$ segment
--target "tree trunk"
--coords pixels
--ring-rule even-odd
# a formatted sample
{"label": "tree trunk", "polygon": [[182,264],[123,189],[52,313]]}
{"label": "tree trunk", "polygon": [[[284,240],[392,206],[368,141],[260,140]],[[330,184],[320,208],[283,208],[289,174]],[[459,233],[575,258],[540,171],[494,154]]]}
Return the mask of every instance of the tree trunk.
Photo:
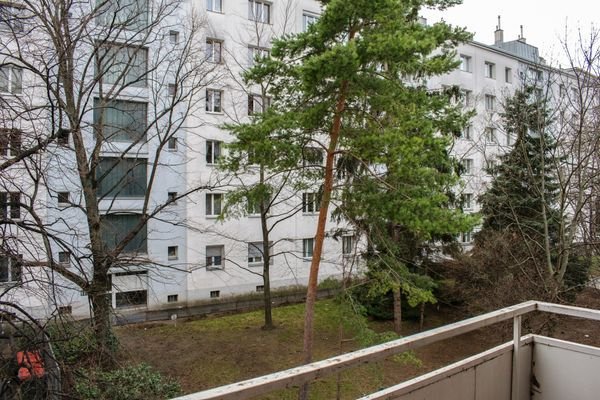
{"label": "tree trunk", "polygon": [[[268,215],[269,208],[264,199],[260,202],[261,222],[263,253],[263,289],[264,311],[264,323],[263,330],[270,330],[274,328],[272,316],[272,304],[270,282],[270,263],[271,257],[269,240]],[[261,184],[265,182],[264,172],[264,168],[261,166],[260,179]]]}
{"label": "tree trunk", "polygon": [[422,331],[424,326],[424,318],[425,306],[425,302],[422,302],[420,306],[420,319],[419,330]]}
{"label": "tree trunk", "polygon": [[274,329],[274,326],[272,316],[272,302],[270,284],[270,256],[267,256],[267,250],[265,250],[265,253],[263,269],[263,283],[264,287],[263,290],[264,312],[264,326],[261,328],[264,330],[269,330]]}
{"label": "tree trunk", "polygon": [[[312,361],[312,356],[314,329],[314,309],[316,300],[317,290],[318,275],[325,234],[325,230],[331,196],[333,188],[333,180],[334,158],[341,130],[342,114],[345,108],[346,96],[348,88],[348,82],[344,81],[341,86],[340,94],[337,101],[336,108],[336,112],[329,135],[329,139],[324,176],[324,182],[316,232],[308,282],[305,312],[303,347],[304,363],[307,364]],[[299,400],[308,400],[309,385],[307,383],[301,386],[299,393]]]}
{"label": "tree trunk", "polygon": [[111,311],[110,297],[106,293],[106,291],[99,290],[88,293],[92,312],[92,318],[91,320],[97,347],[97,356],[101,365],[111,365],[114,361],[113,353],[115,349],[115,339],[112,333],[110,317]]}
{"label": "tree trunk", "polygon": [[393,297],[394,319],[394,331],[400,336],[402,329],[402,313],[401,304],[402,306],[401,297],[402,293],[400,288],[395,288],[393,291]]}

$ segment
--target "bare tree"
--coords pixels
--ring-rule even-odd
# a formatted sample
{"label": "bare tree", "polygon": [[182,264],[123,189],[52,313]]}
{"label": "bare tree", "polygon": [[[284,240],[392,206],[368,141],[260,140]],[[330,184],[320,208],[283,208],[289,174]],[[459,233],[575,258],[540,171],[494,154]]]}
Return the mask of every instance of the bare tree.
{"label": "bare tree", "polygon": [[[177,201],[194,192],[208,187],[209,183],[195,182],[185,176],[186,157],[182,153],[186,135],[194,134],[194,128],[203,123],[196,115],[205,100],[205,87],[220,74],[206,59],[204,49],[198,47],[200,32],[205,23],[191,5],[179,0],[126,0],[114,1],[48,0],[34,1],[24,0],[18,6],[1,8],[10,11],[9,30],[4,33],[0,49],[2,65],[21,77],[23,94],[5,101],[16,106],[2,108],[6,132],[22,132],[20,156],[6,162],[5,174],[18,173],[13,185],[20,196],[19,206],[25,212],[21,218],[5,218],[5,230],[18,230],[20,237],[28,235],[28,264],[45,267],[35,273],[56,288],[64,282],[77,287],[88,296],[93,326],[102,350],[108,354],[111,343],[110,312],[111,273],[146,270],[156,265],[147,244],[147,232],[184,224],[183,215],[174,208]],[[173,180],[174,191],[165,194],[164,183]]]}

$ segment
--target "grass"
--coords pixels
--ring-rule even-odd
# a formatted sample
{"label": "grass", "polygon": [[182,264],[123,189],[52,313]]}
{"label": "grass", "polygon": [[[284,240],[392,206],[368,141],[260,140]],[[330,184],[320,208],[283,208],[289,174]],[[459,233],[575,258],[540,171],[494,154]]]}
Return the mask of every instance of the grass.
{"label": "grass", "polygon": [[[273,315],[277,328],[270,331],[261,330],[263,311],[257,311],[221,317],[213,317],[194,320],[124,326],[116,329],[123,350],[121,356],[124,362],[145,362],[180,382],[185,393],[190,393],[301,365],[304,304],[274,308]],[[342,399],[357,397],[443,365],[449,360],[463,357],[465,352],[478,351],[490,342],[479,338],[467,337],[462,345],[453,344],[448,352],[448,344],[443,342],[436,347],[419,351],[416,356],[427,361],[424,365],[402,362],[391,359],[346,371],[340,375]],[[316,306],[314,360],[327,358],[340,353],[339,334],[339,321],[345,322],[345,339],[357,337],[360,332],[343,309],[335,300],[318,301]],[[333,376],[317,382],[311,386],[311,399],[336,399],[337,378]],[[296,391],[288,390],[270,394],[266,399],[291,399],[297,396]],[[343,343],[342,353],[361,348],[358,339]],[[379,332],[391,329],[391,323],[369,322],[370,327]],[[416,331],[416,323],[406,322],[405,327],[408,334]],[[438,322],[440,318],[430,318]]]}

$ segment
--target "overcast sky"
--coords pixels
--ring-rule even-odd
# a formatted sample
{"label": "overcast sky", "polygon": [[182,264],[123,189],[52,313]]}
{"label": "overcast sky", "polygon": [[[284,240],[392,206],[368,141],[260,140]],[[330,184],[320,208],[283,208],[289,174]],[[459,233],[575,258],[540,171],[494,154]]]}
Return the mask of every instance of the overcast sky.
{"label": "overcast sky", "polygon": [[447,22],[454,25],[467,27],[469,31],[475,33],[474,40],[487,44],[494,44],[494,32],[500,15],[505,41],[516,40],[520,32],[520,25],[523,25],[524,35],[528,43],[538,47],[542,56],[552,63],[560,62],[565,63],[560,43],[565,38],[565,26],[568,27],[569,36],[573,38],[579,28],[588,35],[593,22],[597,29],[600,25],[600,1],[596,0],[480,0],[463,0],[463,4],[451,8],[443,12],[423,10],[422,14],[431,23],[436,22],[443,18]]}

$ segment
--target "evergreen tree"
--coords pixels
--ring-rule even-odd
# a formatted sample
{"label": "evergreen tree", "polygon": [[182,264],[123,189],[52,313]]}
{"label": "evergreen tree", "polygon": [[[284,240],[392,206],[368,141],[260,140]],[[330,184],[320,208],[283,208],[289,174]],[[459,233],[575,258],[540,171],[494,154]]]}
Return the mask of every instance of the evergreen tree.
{"label": "evergreen tree", "polygon": [[[424,83],[424,79],[451,71],[457,66],[455,47],[458,43],[469,39],[470,35],[462,29],[453,28],[443,22],[429,26],[421,23],[418,18],[420,7],[445,8],[461,2],[457,0],[323,0],[324,9],[319,19],[303,33],[274,41],[270,59],[263,60],[246,76],[250,84],[271,83],[268,94],[273,98],[271,109],[248,127],[248,148],[258,149],[258,156],[269,157],[272,149],[286,143],[286,156],[273,169],[283,170],[290,167],[289,158],[295,155],[300,166],[303,150],[308,147],[319,148],[324,152],[325,166],[319,169],[321,201],[307,292],[304,346],[305,363],[312,361],[313,319],[317,280],[330,202],[341,198],[344,202],[351,197],[341,194],[334,174],[336,158],[354,159],[364,171],[358,185],[364,185],[364,190],[354,189],[362,205],[356,212],[367,220],[375,210],[386,210],[382,214],[393,213],[409,228],[426,236],[435,223],[435,216],[447,213],[436,205],[447,203],[446,193],[439,188],[455,182],[446,147],[449,134],[460,132],[466,118],[442,96],[431,94]],[[405,186],[401,192],[386,188],[391,184]]]}
{"label": "evergreen tree", "polygon": [[504,130],[516,138],[513,149],[502,158],[502,163],[492,172],[495,176],[489,189],[480,197],[481,211],[484,217],[483,231],[490,229],[498,231],[506,230],[515,233],[524,240],[538,243],[541,249],[546,238],[551,245],[558,240],[560,220],[560,216],[557,210],[558,187],[556,173],[556,165],[561,160],[556,159],[556,142],[549,133],[549,111],[545,100],[540,98],[532,87],[526,87],[507,99],[502,115]]}

